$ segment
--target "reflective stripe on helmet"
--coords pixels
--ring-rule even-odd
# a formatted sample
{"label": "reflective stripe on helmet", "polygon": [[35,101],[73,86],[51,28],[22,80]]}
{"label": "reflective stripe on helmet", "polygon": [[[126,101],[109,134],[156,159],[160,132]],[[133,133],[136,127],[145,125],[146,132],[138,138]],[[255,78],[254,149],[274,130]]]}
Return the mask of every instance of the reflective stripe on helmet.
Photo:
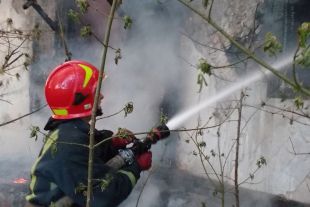
{"label": "reflective stripe on helmet", "polygon": [[56,115],[68,115],[68,111],[65,109],[52,109],[53,113]]}
{"label": "reflective stripe on helmet", "polygon": [[87,66],[82,64],[77,64],[80,66],[84,69],[85,73],[85,76],[83,84],[83,88],[85,88],[87,85],[89,81],[92,76],[93,72],[91,68]]}

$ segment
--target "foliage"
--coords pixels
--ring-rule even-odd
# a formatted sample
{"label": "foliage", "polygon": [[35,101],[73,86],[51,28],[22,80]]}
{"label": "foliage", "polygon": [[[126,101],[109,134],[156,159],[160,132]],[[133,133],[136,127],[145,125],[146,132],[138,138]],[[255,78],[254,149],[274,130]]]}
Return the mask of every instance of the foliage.
{"label": "foliage", "polygon": [[304,22],[298,29],[298,34],[299,46],[303,48],[306,47],[308,38],[309,38],[310,34],[310,22]]}
{"label": "foliage", "polygon": [[298,42],[299,46],[296,57],[295,62],[303,67],[308,68],[310,67],[310,47],[308,39],[309,39],[310,35],[310,22],[305,22],[299,27],[298,32]]}
{"label": "foliage", "polygon": [[211,73],[211,70],[212,66],[208,63],[206,59],[202,58],[201,57],[198,61],[198,63],[197,67],[199,71],[203,74],[208,74],[210,77]]}
{"label": "foliage", "polygon": [[295,96],[294,103],[297,109],[299,109],[303,108],[304,104],[304,102],[301,96],[297,96],[296,98]]}
{"label": "foliage", "polygon": [[68,17],[73,21],[77,23],[80,21],[80,16],[79,12],[78,12],[74,10],[70,9],[68,12]]}
{"label": "foliage", "polygon": [[199,85],[199,89],[198,93],[200,93],[201,92],[203,87],[208,85],[206,80],[204,76],[206,74],[211,75],[211,70],[212,66],[203,58],[200,58],[198,61],[197,67],[198,71],[197,80],[197,84]]}
{"label": "foliage", "polygon": [[264,52],[266,52],[270,55],[268,56],[273,56],[277,53],[282,51],[282,46],[280,42],[278,41],[277,37],[270,32],[268,32],[265,36],[265,38],[263,48]]}
{"label": "foliage", "polygon": [[87,0],[76,0],[76,3],[81,13],[84,14],[86,13],[90,5],[89,4]]}
{"label": "foliage", "polygon": [[261,168],[264,164],[266,167],[267,163],[266,159],[262,156],[257,160],[256,164],[258,168]]}
{"label": "foliage", "polygon": [[118,128],[118,130],[116,134],[118,138],[124,138],[125,139],[130,137],[131,135],[132,137],[132,132],[128,130],[125,128]]}
{"label": "foliage", "polygon": [[114,60],[116,65],[117,65],[119,60],[122,58],[121,54],[121,50],[119,47],[115,52],[115,56]]}
{"label": "foliage", "polygon": [[40,28],[39,24],[35,24],[34,28],[32,30],[31,35],[34,40],[39,40],[42,34],[42,32]]}
{"label": "foliage", "polygon": [[217,156],[216,155],[215,151],[212,149],[211,148],[210,152],[213,157]]}
{"label": "foliage", "polygon": [[198,146],[202,148],[205,147],[206,147],[206,142],[202,141],[198,143]]}
{"label": "foliage", "polygon": [[160,118],[160,124],[162,125],[167,123],[168,121],[168,117],[161,109]]}
{"label": "foliage", "polygon": [[83,37],[89,37],[92,33],[91,26],[90,25],[86,25],[86,26],[81,27],[80,31],[80,35]]}
{"label": "foliage", "polygon": [[205,78],[202,73],[199,73],[197,77],[197,84],[199,85],[199,89],[198,92],[199,94],[202,90],[203,86],[207,86],[208,85],[205,79]]}
{"label": "foliage", "polygon": [[38,132],[40,132],[40,128],[37,126],[32,126],[31,129],[30,138],[35,138],[35,141],[37,141],[38,137]]}
{"label": "foliage", "polygon": [[126,118],[128,114],[132,113],[134,109],[133,102],[128,102],[125,106],[124,110],[125,114],[125,116]]}
{"label": "foliage", "polygon": [[310,46],[308,46],[308,47],[300,49],[299,54],[298,52],[297,56],[295,60],[295,64],[296,63],[306,68],[309,68],[310,66]]}
{"label": "foliage", "polygon": [[133,22],[130,16],[126,15],[122,18],[124,25],[124,29],[130,29],[132,25]]}

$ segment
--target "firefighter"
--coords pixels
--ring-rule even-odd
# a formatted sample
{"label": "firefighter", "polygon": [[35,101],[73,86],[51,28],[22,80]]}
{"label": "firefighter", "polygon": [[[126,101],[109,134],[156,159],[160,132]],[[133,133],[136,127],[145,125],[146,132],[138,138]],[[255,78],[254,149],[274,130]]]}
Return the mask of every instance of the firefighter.
{"label": "firefighter", "polygon": [[[86,205],[86,201],[89,149],[88,151],[90,124],[89,124],[95,96],[95,92],[99,73],[96,67],[84,61],[74,60],[65,63],[57,67],[52,71],[47,80],[45,86],[45,94],[46,100],[53,114],[47,123],[44,129],[49,131],[38,157],[31,169],[31,182],[29,187],[30,191],[26,198],[27,202],[26,207],[70,206],[83,207]],[[104,163],[119,154],[120,148],[124,148],[135,138],[131,133],[126,136],[112,138],[95,148],[93,163],[93,195],[91,198],[91,207],[111,207],[116,206],[122,202],[129,195],[140,176],[140,171],[147,170],[151,167],[152,155],[150,151],[146,152],[139,156],[129,155],[133,161],[116,171]],[[107,138],[112,136],[113,132],[106,130],[95,130],[95,142],[97,143]],[[102,111],[99,103],[97,107],[97,115],[102,115]],[[104,96],[101,93],[100,103]]]}

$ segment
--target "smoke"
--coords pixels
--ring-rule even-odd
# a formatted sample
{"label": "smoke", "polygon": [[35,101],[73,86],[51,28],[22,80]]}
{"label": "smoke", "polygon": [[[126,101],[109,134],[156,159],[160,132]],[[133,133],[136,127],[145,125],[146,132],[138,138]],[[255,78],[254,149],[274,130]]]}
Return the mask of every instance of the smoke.
{"label": "smoke", "polygon": [[160,107],[163,107],[166,112],[170,113],[174,112],[166,110],[170,102],[174,104],[176,109],[179,103],[175,101],[179,98],[182,87],[183,70],[178,57],[179,53],[180,38],[179,38],[185,12],[175,1],[167,1],[162,3],[148,0],[150,1],[130,1],[130,3],[124,2],[120,9],[125,15],[129,15],[133,20],[133,26],[128,30],[120,29],[123,34],[121,49],[122,51],[122,59],[117,67],[111,61],[107,66],[106,73],[108,77],[103,84],[103,92],[105,96],[103,107],[105,114],[117,111],[130,101],[134,102],[134,112],[124,119],[118,116],[103,122],[105,126],[115,128],[123,125],[135,131],[145,131],[152,127],[159,122]]}

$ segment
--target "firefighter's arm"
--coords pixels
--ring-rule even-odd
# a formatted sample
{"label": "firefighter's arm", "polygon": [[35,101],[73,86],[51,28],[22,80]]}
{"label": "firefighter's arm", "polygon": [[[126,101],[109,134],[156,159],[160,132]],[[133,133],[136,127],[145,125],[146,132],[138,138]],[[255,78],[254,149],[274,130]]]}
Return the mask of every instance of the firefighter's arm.
{"label": "firefighter's arm", "polygon": [[[93,177],[93,196],[91,201],[93,207],[115,206],[122,202],[130,193],[139,178],[140,168],[137,162],[135,162],[131,165],[123,168],[115,172],[111,173],[109,167],[104,164],[101,160],[102,159],[94,158]],[[59,171],[53,172],[56,174],[55,178],[55,182],[59,188],[77,204],[83,206],[86,204],[87,181],[88,159],[88,150],[89,149],[77,146],[71,146],[65,149],[57,149],[60,150],[66,150],[67,155],[61,161]]]}

